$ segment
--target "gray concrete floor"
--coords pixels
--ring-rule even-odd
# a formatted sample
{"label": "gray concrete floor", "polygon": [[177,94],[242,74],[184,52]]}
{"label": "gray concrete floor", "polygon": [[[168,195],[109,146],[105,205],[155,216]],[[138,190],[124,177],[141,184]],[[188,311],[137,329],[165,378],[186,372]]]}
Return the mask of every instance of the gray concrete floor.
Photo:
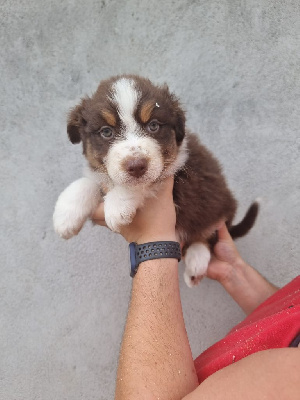
{"label": "gray concrete floor", "polygon": [[[0,20],[0,119],[1,123],[0,174],[1,195],[0,314],[0,396],[2,400],[113,399],[117,358],[125,320],[131,285],[128,273],[127,246],[123,239],[102,228],[86,226],[76,238],[66,242],[56,236],[52,227],[52,212],[58,194],[71,182],[81,176],[83,162],[80,146],[72,146],[66,136],[66,114],[83,94],[92,94],[101,79],[120,73],[139,73],[158,83],[167,82],[180,98],[187,112],[187,124],[215,154],[223,165],[229,184],[240,203],[237,219],[241,217],[252,200],[260,195],[264,200],[256,227],[248,236],[237,243],[243,257],[277,285],[283,285],[299,273],[300,248],[299,244],[300,102],[299,92],[300,64],[300,36],[299,2],[256,0],[249,2],[229,1],[145,1],[87,0],[83,2],[50,0],[46,2],[32,0],[19,2],[1,1]],[[184,315],[192,349],[195,356],[224,335],[232,326],[243,318],[243,313],[217,283],[206,280],[194,290],[188,289],[180,279]]]}

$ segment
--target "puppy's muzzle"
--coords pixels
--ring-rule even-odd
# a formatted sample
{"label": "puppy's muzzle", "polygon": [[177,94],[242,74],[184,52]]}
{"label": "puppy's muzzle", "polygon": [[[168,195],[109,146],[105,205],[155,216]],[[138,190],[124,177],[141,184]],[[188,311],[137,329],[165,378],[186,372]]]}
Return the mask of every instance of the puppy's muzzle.
{"label": "puppy's muzzle", "polygon": [[139,158],[133,157],[131,157],[126,159],[123,163],[123,167],[126,173],[135,178],[139,178],[143,176],[146,172],[148,168],[148,161],[146,158],[142,158],[138,157]]}

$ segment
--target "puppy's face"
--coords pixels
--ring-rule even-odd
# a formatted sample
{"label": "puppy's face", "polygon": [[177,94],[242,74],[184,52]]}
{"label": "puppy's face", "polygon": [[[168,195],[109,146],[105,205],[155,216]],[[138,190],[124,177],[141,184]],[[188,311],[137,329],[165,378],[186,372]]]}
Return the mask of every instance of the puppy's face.
{"label": "puppy's face", "polygon": [[96,93],[90,98],[85,98],[70,114],[68,124],[68,134],[72,143],[83,142],[83,152],[89,162],[91,168],[99,172],[108,174],[113,183],[119,185],[131,185],[150,184],[158,180],[161,175],[178,162],[179,151],[185,132],[185,118],[177,99],[171,94],[166,86],[156,88],[149,80],[135,76],[122,76],[112,78],[101,83]]}

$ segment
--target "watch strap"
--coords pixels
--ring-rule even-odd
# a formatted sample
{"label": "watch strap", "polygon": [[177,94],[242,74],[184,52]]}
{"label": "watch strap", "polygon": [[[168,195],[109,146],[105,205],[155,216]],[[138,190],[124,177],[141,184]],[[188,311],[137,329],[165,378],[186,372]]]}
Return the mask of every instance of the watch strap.
{"label": "watch strap", "polygon": [[[137,271],[138,267],[141,262],[155,259],[168,258],[174,258],[180,261],[181,259],[181,254],[180,245],[178,242],[170,241],[158,241],[156,242],[150,242],[142,244],[130,243],[129,248],[130,248],[131,270],[130,276],[134,277]],[[135,260],[135,262],[132,261]]]}

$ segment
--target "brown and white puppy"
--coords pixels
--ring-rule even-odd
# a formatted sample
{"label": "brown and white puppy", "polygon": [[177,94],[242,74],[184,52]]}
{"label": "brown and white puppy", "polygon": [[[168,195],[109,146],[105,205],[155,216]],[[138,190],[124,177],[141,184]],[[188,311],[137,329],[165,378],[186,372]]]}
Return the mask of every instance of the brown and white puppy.
{"label": "brown and white puppy", "polygon": [[78,143],[82,141],[84,154],[88,161],[88,168],[84,177],[74,182],[62,192],[58,199],[53,216],[55,229],[60,236],[67,239],[78,233],[87,219],[91,217],[100,202],[104,199],[105,216],[108,227],[117,233],[121,226],[131,222],[138,208],[142,206],[146,198],[155,195],[160,181],[166,177],[175,174],[174,190],[173,191],[177,214],[177,228],[178,240],[185,243],[184,250],[186,267],[184,277],[188,286],[194,286],[206,271],[211,256],[210,247],[213,241],[217,224],[222,220],[226,220],[233,238],[245,235],[255,222],[259,204],[253,203],[242,222],[233,228],[231,223],[236,211],[236,202],[227,186],[219,164],[209,151],[200,143],[196,136],[185,131],[185,116],[176,97],[170,93],[167,86],[154,86],[149,80],[133,75],[122,75],[101,82],[96,92],[91,98],[86,97],[70,112],[67,130],[71,143]]}

